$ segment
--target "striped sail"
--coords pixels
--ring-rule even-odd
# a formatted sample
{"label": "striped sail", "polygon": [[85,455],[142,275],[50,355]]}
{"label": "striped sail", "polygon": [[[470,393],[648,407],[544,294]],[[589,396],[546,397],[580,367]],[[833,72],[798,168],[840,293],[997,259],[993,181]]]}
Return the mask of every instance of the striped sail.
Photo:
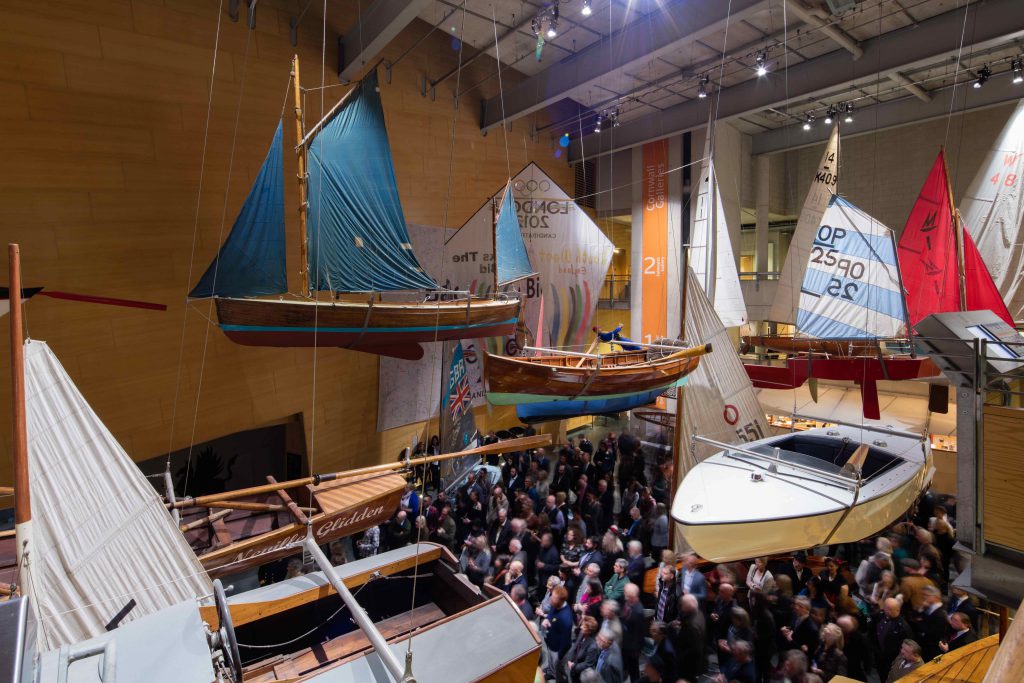
{"label": "striped sail", "polygon": [[800,293],[796,324],[798,336],[829,339],[890,339],[907,336],[906,311],[893,234],[890,229],[842,198],[833,196],[821,220],[807,260],[805,275]]}
{"label": "striped sail", "polygon": [[803,281],[814,236],[820,225],[822,216],[829,205],[830,198],[838,191],[838,170],[840,158],[840,144],[838,124],[833,129],[801,211],[780,276],[768,320],[791,324],[795,322],[794,314],[797,306],[800,286]]}
{"label": "striped sail", "polygon": [[747,322],[747,313],[739,279],[723,203],[716,176],[711,142],[714,134],[713,125],[709,123],[705,140],[704,156],[696,201],[695,218],[691,234],[690,261],[694,275],[711,302],[722,322],[727,327],[740,326]]}
{"label": "striped sail", "polygon": [[1017,106],[972,182],[960,207],[961,216],[965,225],[971,232],[979,252],[1011,314],[1019,321],[1024,315],[1024,239],[1021,234],[1024,227],[1024,117],[1024,99]]}

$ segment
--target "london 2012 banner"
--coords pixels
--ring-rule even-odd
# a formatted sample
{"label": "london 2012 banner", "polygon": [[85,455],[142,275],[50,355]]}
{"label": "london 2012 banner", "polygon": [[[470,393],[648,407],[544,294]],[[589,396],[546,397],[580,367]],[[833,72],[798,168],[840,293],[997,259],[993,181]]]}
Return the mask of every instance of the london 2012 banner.
{"label": "london 2012 banner", "polygon": [[[512,178],[512,191],[523,237],[536,275],[513,283],[506,288],[517,290],[524,301],[522,316],[525,329],[515,337],[462,341],[474,407],[483,404],[482,351],[518,356],[523,340],[536,345],[563,348],[581,348],[588,344],[598,297],[614,251],[612,243],[571,197],[533,162]],[[505,187],[499,187],[492,198],[486,198],[477,212],[456,232],[409,225],[414,250],[428,273],[447,288],[485,295],[493,289],[494,257],[492,235],[495,213]],[[412,362],[383,357],[380,361],[378,432],[438,415],[442,352],[439,346],[436,355],[429,348],[421,361]]]}

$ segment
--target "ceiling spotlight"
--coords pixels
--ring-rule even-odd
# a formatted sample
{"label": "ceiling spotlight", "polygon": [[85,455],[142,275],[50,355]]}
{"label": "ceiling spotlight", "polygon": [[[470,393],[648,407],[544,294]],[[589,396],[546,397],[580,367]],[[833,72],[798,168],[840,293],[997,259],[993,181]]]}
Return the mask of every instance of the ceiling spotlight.
{"label": "ceiling spotlight", "polygon": [[827,110],[826,115],[824,121],[825,124],[831,125],[837,114],[836,106],[830,105]]}
{"label": "ceiling spotlight", "polygon": [[594,133],[600,133],[602,128],[602,124],[604,119],[603,113],[597,115],[595,124]]}
{"label": "ceiling spotlight", "polygon": [[767,60],[767,56],[766,51],[761,51],[757,53],[755,61],[755,68],[757,76],[765,76],[767,73],[767,68],[766,64]]}
{"label": "ceiling spotlight", "polygon": [[591,0],[584,0],[583,5],[582,12],[581,12],[583,16],[590,16],[592,12]]}
{"label": "ceiling spotlight", "polygon": [[619,127],[620,123],[619,118],[620,112],[617,108],[611,112],[610,117],[613,129]]}
{"label": "ceiling spotlight", "polygon": [[844,122],[849,124],[853,122],[854,118],[853,114],[854,112],[854,106],[852,102],[846,104]]}
{"label": "ceiling spotlight", "polygon": [[559,16],[559,11],[557,1],[551,9],[546,36],[550,39],[557,37],[557,24]]}
{"label": "ceiling spotlight", "polygon": [[709,77],[705,74],[700,77],[698,89],[698,98],[704,99],[708,96],[707,89],[707,85],[709,82]]}
{"label": "ceiling spotlight", "polygon": [[803,130],[808,131],[813,127],[815,120],[814,114],[808,113],[805,120],[803,124]]}
{"label": "ceiling spotlight", "polygon": [[1012,83],[1017,84],[1024,82],[1024,60],[1019,58],[1012,61],[1011,66],[1012,66],[1013,74]]}
{"label": "ceiling spotlight", "polygon": [[976,73],[976,79],[973,85],[974,89],[980,89],[987,81],[991,76],[991,71],[987,65],[985,65]]}

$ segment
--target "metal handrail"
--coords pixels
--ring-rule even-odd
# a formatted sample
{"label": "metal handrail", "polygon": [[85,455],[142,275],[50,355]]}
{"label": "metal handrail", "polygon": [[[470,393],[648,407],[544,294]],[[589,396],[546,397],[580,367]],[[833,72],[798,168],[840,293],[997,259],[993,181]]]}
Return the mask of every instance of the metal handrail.
{"label": "metal handrail", "polygon": [[844,487],[852,490],[859,489],[860,482],[844,476],[830,473],[797,463],[781,459],[778,455],[770,456],[745,448],[696,435],[691,438],[695,442],[700,442],[727,451],[731,451],[773,463],[780,464],[824,478],[840,484]]}
{"label": "metal handrail", "polygon": [[886,427],[848,422],[836,419],[832,417],[824,418],[797,413],[793,413],[792,418],[797,419],[827,422],[838,425],[901,437],[914,439],[920,441],[924,441],[926,436],[912,432],[898,430]]}

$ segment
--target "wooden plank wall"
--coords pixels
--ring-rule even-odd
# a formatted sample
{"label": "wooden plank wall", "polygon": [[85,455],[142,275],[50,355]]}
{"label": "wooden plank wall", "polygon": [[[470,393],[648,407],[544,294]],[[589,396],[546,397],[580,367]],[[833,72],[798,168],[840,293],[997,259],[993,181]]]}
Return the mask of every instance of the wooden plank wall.
{"label": "wooden plank wall", "polygon": [[[290,58],[289,21],[302,3],[286,0],[260,1],[255,32],[237,24],[223,16],[217,38],[218,0],[6,0],[0,7],[0,205],[1,242],[21,242],[25,285],[166,303],[166,313],[35,298],[26,309],[29,335],[49,342],[97,413],[136,460],[148,458],[197,442],[302,414],[313,469],[320,472],[392,460],[417,427],[376,434],[377,357],[326,348],[315,354],[310,350],[262,349],[232,345],[208,321],[210,306],[202,302],[185,311],[184,296],[216,252],[262,161],[285,100]],[[573,178],[564,160],[555,160],[553,142],[529,143],[527,120],[518,121],[508,135],[509,161],[501,131],[482,136],[478,128],[479,100],[498,91],[494,77],[462,100],[452,143],[454,77],[438,89],[436,102],[420,96],[420,76],[436,77],[457,64],[450,34],[436,31],[394,68],[390,85],[381,73],[383,98],[404,209],[409,223],[458,226],[514,171],[533,159],[568,189]],[[310,8],[299,29],[303,84],[311,88],[321,84],[321,18]],[[336,87],[337,36],[352,24],[357,3],[329,3],[325,84]],[[298,289],[296,194],[286,182],[290,287]],[[419,20],[406,29],[381,56],[394,61],[430,29]],[[347,89],[332,87],[307,93],[307,121],[317,120],[321,102],[329,108]],[[205,165],[200,176],[214,40],[219,40]],[[461,74],[464,87],[494,73],[495,61],[483,57]],[[9,369],[0,361],[0,413],[9,415]],[[447,213],[448,155],[453,148],[452,197]],[[9,459],[0,457],[0,484],[11,483]],[[285,179],[294,178],[295,162],[286,154]],[[285,120],[285,149],[294,144],[292,126]],[[9,418],[2,419],[7,453],[10,445]],[[516,79],[510,70],[503,75],[506,85]],[[9,354],[4,333],[0,354]]]}
{"label": "wooden plank wall", "polygon": [[992,406],[985,406],[983,420],[983,496],[981,501],[983,513],[984,535],[986,542],[994,543],[1011,549],[1024,552],[1024,522],[1019,514],[1021,492],[1024,488],[1024,464],[1021,457],[1021,435],[1024,431],[1024,409]]}

